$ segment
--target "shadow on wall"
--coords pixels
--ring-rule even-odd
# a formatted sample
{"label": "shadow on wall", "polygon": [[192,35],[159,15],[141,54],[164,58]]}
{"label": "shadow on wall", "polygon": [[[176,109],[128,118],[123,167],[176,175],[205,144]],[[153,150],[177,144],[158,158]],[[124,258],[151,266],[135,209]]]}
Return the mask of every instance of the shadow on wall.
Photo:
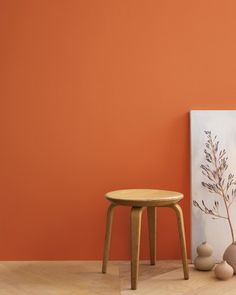
{"label": "shadow on wall", "polygon": [[[202,214],[199,210],[193,210],[192,208],[192,234],[191,232],[192,238],[192,245],[191,245],[192,249],[191,255],[192,261],[194,260],[197,255],[196,250],[196,249],[193,245],[198,245],[205,241],[206,241],[206,233],[204,223],[204,218]],[[194,235],[193,237],[193,233],[194,231]]]}

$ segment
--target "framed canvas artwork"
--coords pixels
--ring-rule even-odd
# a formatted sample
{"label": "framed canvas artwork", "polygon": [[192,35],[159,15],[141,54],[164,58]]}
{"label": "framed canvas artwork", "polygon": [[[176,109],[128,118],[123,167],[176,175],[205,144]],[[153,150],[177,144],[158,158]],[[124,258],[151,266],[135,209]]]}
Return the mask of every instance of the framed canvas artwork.
{"label": "framed canvas artwork", "polygon": [[203,242],[207,242],[212,245],[214,250],[213,254],[218,262],[222,260],[225,249],[236,240],[236,111],[232,110],[213,111],[205,111],[198,110],[190,112],[191,130],[191,209],[192,259],[196,258],[196,247]]}

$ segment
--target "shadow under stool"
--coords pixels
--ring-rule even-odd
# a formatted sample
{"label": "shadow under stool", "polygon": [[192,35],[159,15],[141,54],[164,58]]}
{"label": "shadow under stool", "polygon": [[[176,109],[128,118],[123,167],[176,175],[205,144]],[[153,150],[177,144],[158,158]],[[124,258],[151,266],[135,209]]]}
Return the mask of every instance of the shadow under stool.
{"label": "shadow under stool", "polygon": [[121,205],[131,207],[131,234],[130,238],[131,248],[131,289],[137,289],[138,275],[139,259],[140,241],[141,221],[142,211],[147,206],[149,235],[150,253],[150,263],[155,266],[156,260],[156,207],[171,207],[175,212],[177,217],[180,243],[181,248],[184,279],[189,279],[189,270],[188,268],[185,235],[182,210],[178,203],[184,196],[180,193],[171,191],[148,189],[128,189],[126,190],[119,190],[110,192],[105,195],[107,199],[111,202],[107,212],[106,230],[104,248],[102,272],[106,274],[109,255],[112,221],[114,207]]}

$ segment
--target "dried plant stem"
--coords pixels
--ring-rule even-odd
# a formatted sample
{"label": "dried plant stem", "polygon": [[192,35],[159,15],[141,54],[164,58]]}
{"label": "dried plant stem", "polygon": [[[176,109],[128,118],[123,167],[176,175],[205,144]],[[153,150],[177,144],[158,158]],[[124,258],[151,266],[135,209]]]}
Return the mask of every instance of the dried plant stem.
{"label": "dried plant stem", "polygon": [[204,205],[203,204],[204,208],[201,207],[198,203],[199,202],[194,201],[194,206],[198,208],[204,213],[212,216],[216,218],[229,219],[225,216],[223,216],[219,214],[212,212],[212,210],[206,209],[208,208]]}
{"label": "dried plant stem", "polygon": [[[235,241],[234,233],[232,224],[231,219],[231,217],[229,211],[229,206],[232,204],[228,204],[227,201],[226,195],[223,187],[221,182],[222,181],[218,181],[218,185],[220,189],[220,192],[223,198],[224,203],[226,211],[228,223],[229,225],[232,239],[232,243],[236,242]],[[218,179],[219,180],[221,179],[221,175],[219,173],[219,168],[217,164],[217,162],[214,145],[212,139],[210,139],[210,143],[212,151],[213,157],[213,163],[215,167],[215,169]]]}
{"label": "dried plant stem", "polygon": [[224,193],[222,191],[223,195],[223,198],[226,210],[227,218],[229,225],[231,233],[232,241],[233,244],[235,241],[234,233],[232,224],[230,215],[229,210],[229,208],[230,204],[228,207]]}
{"label": "dried plant stem", "polygon": [[211,131],[205,131],[207,138],[204,151],[206,163],[201,165],[202,173],[207,180],[201,183],[203,187],[207,189],[211,193],[216,194],[219,198],[223,199],[225,210],[225,214],[222,215],[219,209],[219,203],[216,199],[212,208],[205,204],[204,199],[200,204],[197,200],[193,200],[193,205],[199,209],[204,213],[213,217],[211,218],[218,218],[227,219],[229,227],[232,240],[232,243],[235,243],[235,239],[231,217],[229,208],[236,199],[236,180],[233,173],[227,174],[228,164],[227,165],[228,159],[225,149],[219,151],[219,141],[217,140],[217,136],[212,137]]}

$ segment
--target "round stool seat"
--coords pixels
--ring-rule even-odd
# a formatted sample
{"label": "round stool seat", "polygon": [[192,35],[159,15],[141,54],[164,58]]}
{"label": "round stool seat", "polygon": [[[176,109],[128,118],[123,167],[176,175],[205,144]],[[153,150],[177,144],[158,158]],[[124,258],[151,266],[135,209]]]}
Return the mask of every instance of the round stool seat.
{"label": "round stool seat", "polygon": [[105,197],[110,201],[113,203],[121,205],[142,207],[155,206],[159,207],[164,206],[168,206],[174,204],[178,202],[184,197],[182,193],[171,191],[162,190],[148,189],[128,189],[124,190],[119,190],[113,191],[106,193]]}

